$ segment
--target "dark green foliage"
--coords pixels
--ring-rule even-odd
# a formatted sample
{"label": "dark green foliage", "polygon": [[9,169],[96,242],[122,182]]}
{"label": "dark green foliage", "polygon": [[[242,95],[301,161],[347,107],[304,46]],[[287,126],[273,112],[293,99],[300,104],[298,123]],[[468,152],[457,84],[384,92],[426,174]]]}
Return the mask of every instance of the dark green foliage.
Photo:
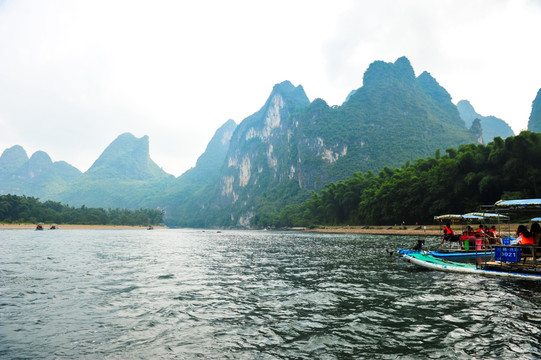
{"label": "dark green foliage", "polygon": [[505,139],[497,138],[487,145],[462,144],[458,149],[447,149],[446,155],[417,160],[412,164],[407,163],[401,168],[393,169],[386,167],[376,176],[370,172],[364,173],[355,173],[353,177],[341,182],[328,184],[320,193],[314,193],[311,198],[301,205],[293,205],[284,209],[281,215],[281,223],[290,226],[308,226],[312,224],[336,225],[341,224],[393,224],[405,221],[410,224],[417,222],[427,223],[432,221],[433,216],[445,213],[461,213],[478,210],[480,205],[493,204],[500,199],[519,198],[541,198],[541,134],[525,131],[518,136]]}
{"label": "dark green foliage", "polygon": [[83,206],[76,208],[51,201],[40,202],[37,198],[31,197],[12,195],[0,195],[0,222],[9,223],[34,223],[38,222],[62,224],[108,225],[130,225],[134,226],[139,225],[143,226],[152,225],[157,225],[163,223],[163,211],[155,209],[141,209],[137,210],[90,208]]}

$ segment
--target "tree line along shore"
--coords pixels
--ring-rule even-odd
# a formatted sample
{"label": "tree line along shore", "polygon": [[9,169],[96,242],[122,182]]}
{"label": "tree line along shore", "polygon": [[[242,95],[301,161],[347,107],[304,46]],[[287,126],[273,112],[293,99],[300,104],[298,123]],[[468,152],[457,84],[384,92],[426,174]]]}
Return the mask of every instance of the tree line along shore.
{"label": "tree line along shore", "polygon": [[0,195],[0,223],[7,224],[34,224],[41,223],[45,224],[72,225],[99,226],[153,226],[163,224],[163,218],[164,214],[163,210],[153,209],[140,209],[136,210],[124,209],[114,209],[92,208],[84,206],[77,208],[49,200],[44,202],[34,197],[21,196],[8,194],[9,195]]}
{"label": "tree line along shore", "polygon": [[[56,229],[71,230],[146,230],[150,227],[141,225],[137,226],[127,225],[99,225],[77,224],[65,224],[57,225],[56,223]],[[24,223],[20,224],[12,223],[0,223],[0,230],[33,230],[36,228],[36,224],[32,224]],[[152,226],[153,229],[166,229],[166,226]],[[50,223],[48,227],[45,223],[43,228],[48,229],[51,224]]]}

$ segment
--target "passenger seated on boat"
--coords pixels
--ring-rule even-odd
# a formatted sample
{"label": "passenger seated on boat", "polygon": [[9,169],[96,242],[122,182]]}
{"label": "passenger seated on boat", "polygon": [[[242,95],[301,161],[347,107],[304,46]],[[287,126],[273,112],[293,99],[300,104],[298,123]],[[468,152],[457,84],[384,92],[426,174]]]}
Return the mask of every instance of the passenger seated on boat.
{"label": "passenger seated on boat", "polygon": [[[534,235],[527,229],[525,225],[519,225],[516,232],[517,238],[517,245],[535,245]],[[523,263],[525,263],[528,257],[533,257],[532,247],[528,246],[526,247],[522,247],[521,254],[522,259],[523,257]]]}
{"label": "passenger seated on boat", "polygon": [[451,224],[449,223],[445,223],[447,224],[442,228],[443,236],[440,244],[442,244],[446,241],[450,240],[451,238],[454,234],[453,230],[451,228]]}
{"label": "passenger seated on boat", "polygon": [[532,234],[524,225],[519,225],[516,232],[517,238],[517,244],[522,245],[534,245],[535,243]]}
{"label": "passenger seated on boat", "polygon": [[541,246],[541,227],[539,223],[537,222],[536,222],[532,224],[530,228],[530,233],[532,234],[534,241],[535,244],[539,246]]}
{"label": "passenger seated on boat", "polygon": [[463,232],[463,236],[466,237],[470,237],[474,236],[474,232],[472,228],[468,225],[466,229]]}
{"label": "passenger seated on boat", "polygon": [[462,247],[462,241],[460,237],[460,236],[454,234],[454,233],[451,227],[450,223],[447,223],[445,227],[442,229],[443,233],[443,236],[440,245],[444,244],[444,242],[450,242],[451,244],[456,243],[458,248],[458,246]]}
{"label": "passenger seated on boat", "polygon": [[477,238],[481,238],[485,236],[485,233],[483,225],[479,225],[479,228],[475,231],[475,235]]}
{"label": "passenger seated on boat", "polygon": [[495,225],[494,227],[493,225],[491,228],[487,230],[486,235],[487,233],[488,240],[490,244],[495,244],[499,243],[499,240]]}

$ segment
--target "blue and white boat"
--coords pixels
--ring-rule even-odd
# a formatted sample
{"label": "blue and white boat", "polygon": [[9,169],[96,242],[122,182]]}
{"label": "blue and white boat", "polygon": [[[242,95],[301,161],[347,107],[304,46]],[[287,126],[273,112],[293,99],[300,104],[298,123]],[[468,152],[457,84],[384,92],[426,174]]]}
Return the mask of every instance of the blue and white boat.
{"label": "blue and white boat", "polygon": [[433,256],[443,258],[488,257],[492,256],[494,252],[492,248],[488,247],[483,238],[465,234],[464,225],[486,222],[494,222],[495,219],[500,220],[508,219],[507,216],[495,213],[479,212],[463,214],[450,214],[435,216],[433,220],[440,222],[447,222],[455,224],[457,223],[461,224],[461,235],[456,235],[451,239],[443,241],[437,249],[427,252]]}
{"label": "blue and white boat", "polygon": [[[407,262],[426,268],[439,271],[490,276],[531,280],[541,280],[541,242],[539,238],[538,243],[530,245],[513,245],[506,241],[504,244],[497,244],[487,245],[491,252],[490,256],[484,256],[482,260],[475,263],[452,261],[443,258],[436,253],[432,252],[407,250],[399,249],[400,256]],[[541,199],[524,199],[522,200],[499,201],[494,205],[497,211],[509,212],[526,211],[524,210],[541,212]]]}
{"label": "blue and white boat", "polygon": [[401,250],[402,259],[410,263],[432,270],[456,273],[480,275],[496,277],[511,278],[541,281],[541,268],[533,269],[527,269],[515,267],[513,268],[498,263],[488,266],[487,263],[474,264],[452,261],[436,257],[426,252],[418,251],[409,251]]}

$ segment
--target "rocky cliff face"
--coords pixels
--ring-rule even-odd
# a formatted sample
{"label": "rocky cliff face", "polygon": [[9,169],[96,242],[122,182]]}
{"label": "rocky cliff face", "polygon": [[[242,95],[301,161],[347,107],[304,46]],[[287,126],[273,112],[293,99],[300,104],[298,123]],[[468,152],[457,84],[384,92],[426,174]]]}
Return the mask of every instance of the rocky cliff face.
{"label": "rocky cliff face", "polygon": [[173,181],[163,193],[163,195],[156,198],[154,205],[165,209],[167,218],[170,225],[179,225],[197,227],[211,226],[216,225],[216,221],[212,221],[206,222],[206,217],[200,214],[205,210],[205,206],[210,200],[215,191],[221,170],[224,165],[226,156],[229,148],[231,138],[237,126],[233,120],[229,120],[217,130],[208,145],[205,151],[198,159],[195,167],[190,169]]}
{"label": "rocky cliff face", "polygon": [[532,110],[529,119],[528,126],[528,130],[536,132],[541,132],[541,89],[540,89],[537,94],[532,104]]}
{"label": "rocky cliff face", "polygon": [[[295,131],[291,116],[295,112],[308,105],[309,101],[301,86],[295,87],[287,81],[275,86],[269,98],[261,110],[244,120],[237,128],[231,140],[230,146],[221,175],[219,186],[219,203],[236,203],[241,194],[261,189],[270,181],[276,181],[284,176],[278,162],[283,159],[283,152],[290,142]],[[285,165],[281,161],[280,165]]]}

